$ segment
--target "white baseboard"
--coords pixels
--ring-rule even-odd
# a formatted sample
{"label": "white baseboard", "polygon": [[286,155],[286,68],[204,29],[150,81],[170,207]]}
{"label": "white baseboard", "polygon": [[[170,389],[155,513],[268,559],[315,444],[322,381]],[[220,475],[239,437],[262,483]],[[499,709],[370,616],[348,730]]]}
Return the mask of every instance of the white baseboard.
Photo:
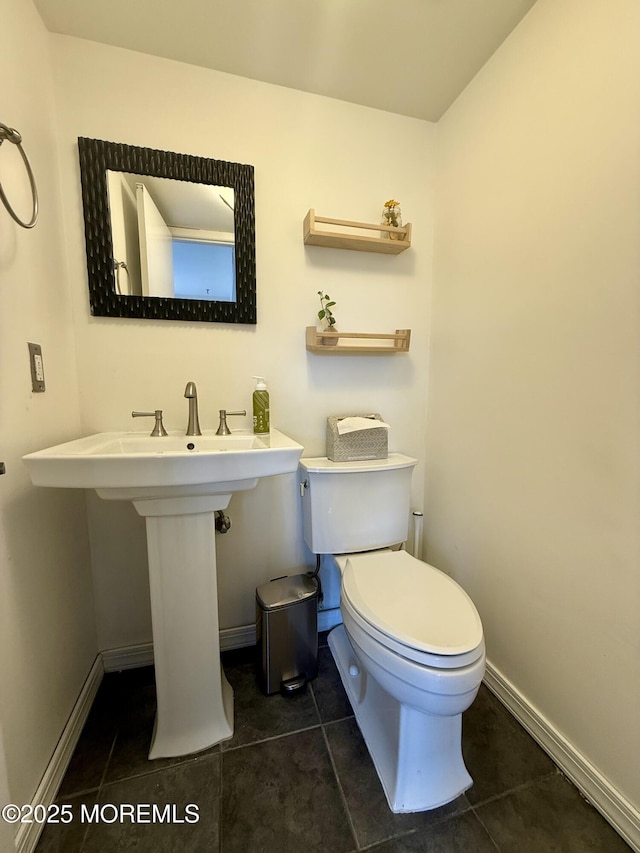
{"label": "white baseboard", "polygon": [[[103,677],[104,673],[101,656],[98,654],[91,668],[54,752],[31,802],[31,807],[44,806],[46,810],[54,801],[76,746]],[[15,839],[15,853],[33,853],[44,825],[35,822],[21,824]]]}
{"label": "white baseboard", "polygon": [[640,813],[588,760],[583,754],[560,733],[517,689],[495,666],[488,662],[484,681],[486,685],[549,755],[565,774],[625,840],[636,853],[640,853]]}
{"label": "white baseboard", "polygon": [[[110,672],[145,666],[153,664],[153,644],[150,642],[141,644],[105,650],[101,653],[105,672]],[[220,630],[220,647],[223,651],[255,645],[256,641],[256,635],[255,624]]]}
{"label": "white baseboard", "polygon": [[[101,651],[102,659],[105,672],[112,672],[145,666],[153,664],[153,646],[151,642]],[[256,641],[256,633],[255,624],[220,630],[220,645],[221,651],[225,651],[255,645]],[[342,622],[340,607],[326,610],[318,610],[318,631],[328,631]]]}
{"label": "white baseboard", "polygon": [[153,664],[153,644],[150,642],[135,645],[106,650],[101,652],[102,659],[105,672],[111,672],[147,666]]}

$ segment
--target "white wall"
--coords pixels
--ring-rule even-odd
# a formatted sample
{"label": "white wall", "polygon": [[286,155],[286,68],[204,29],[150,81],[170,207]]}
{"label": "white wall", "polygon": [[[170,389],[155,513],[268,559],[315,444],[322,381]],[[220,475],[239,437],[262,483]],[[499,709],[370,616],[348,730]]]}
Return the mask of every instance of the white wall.
{"label": "white wall", "polygon": [[[94,622],[84,495],[33,488],[20,458],[24,453],[74,437],[81,430],[71,309],[60,213],[48,37],[32,4],[16,0],[4,0],[0,6],[0,79],[2,83],[0,121],[20,131],[37,180],[41,207],[40,221],[30,232],[17,226],[0,203],[0,459],[6,463],[7,473],[0,478],[0,729],[5,748],[0,750],[0,794],[19,804],[30,801],[97,652]],[[30,218],[31,204],[28,182],[16,149],[6,141],[0,149],[0,181],[23,218]],[[46,393],[32,394],[27,341],[40,343],[43,349]],[[7,792],[2,781],[6,768]]]}
{"label": "white wall", "polygon": [[[251,410],[252,374],[265,375],[271,391],[272,424],[304,444],[306,455],[323,454],[326,415],[355,411],[379,411],[392,424],[391,445],[423,460],[426,360],[432,257],[433,124],[67,37],[52,36],[67,237],[82,408],[82,432],[142,428],[130,418],[131,409],[164,409],[167,428],[185,429],[187,414],[184,386],[189,379],[198,385],[202,429],[216,429],[219,408]],[[89,316],[77,149],[78,135],[252,164],[255,168],[258,325],[252,326],[99,318]],[[222,628],[253,623],[255,587],[271,577],[308,568],[313,560],[303,545],[295,476],[263,480],[254,492],[234,496],[230,506],[233,529],[218,540]],[[100,648],[108,648],[150,640],[144,525],[129,505],[109,505],[90,496],[89,505]],[[396,257],[303,246],[302,220],[311,206],[321,215],[377,222],[385,199],[400,198],[406,219],[414,224],[413,250]],[[305,352],[304,328],[315,323],[319,289],[327,290],[337,303],[336,314],[341,330],[382,332],[412,328],[411,352],[406,356],[326,358]],[[414,478],[414,503],[422,504],[422,469]],[[250,416],[233,421],[235,427],[250,427]]]}
{"label": "white wall", "polygon": [[426,532],[428,558],[460,580],[477,604],[484,623],[490,661],[631,802],[640,807],[640,676],[639,467],[640,293],[640,5],[634,0],[540,0],[439,123],[436,253],[428,417]]}

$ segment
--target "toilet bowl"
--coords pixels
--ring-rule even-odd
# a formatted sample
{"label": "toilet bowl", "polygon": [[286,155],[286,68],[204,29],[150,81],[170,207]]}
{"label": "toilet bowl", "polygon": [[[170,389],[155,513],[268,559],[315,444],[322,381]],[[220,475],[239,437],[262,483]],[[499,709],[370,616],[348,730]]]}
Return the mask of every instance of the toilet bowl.
{"label": "toilet bowl", "polygon": [[[475,607],[464,591],[451,579],[431,566],[414,558],[403,550],[348,558],[346,562],[341,591],[341,610],[346,633],[361,655],[369,660],[377,681],[399,700],[432,714],[462,713],[473,701],[484,673],[485,654],[481,623]],[[455,637],[455,652],[447,653],[438,638],[429,610],[438,608],[441,612],[447,607],[446,628],[450,639]],[[448,602],[433,588],[429,599],[425,600],[426,590],[416,583],[416,577],[423,581],[423,586],[447,585]],[[423,623],[418,626],[419,636],[407,635],[413,609]],[[406,601],[390,598],[389,590],[397,592],[401,584],[407,592]],[[361,579],[354,595],[354,566],[359,569]],[[367,599],[375,598],[378,593],[380,607],[375,611]],[[388,613],[390,605],[397,614],[395,624]]]}
{"label": "toilet bowl", "polygon": [[[469,708],[477,694],[485,669],[485,648],[481,621],[475,606],[464,590],[449,576],[403,551],[385,549],[407,539],[410,473],[417,460],[391,453],[388,460],[338,464],[322,458],[300,460],[305,540],[314,553],[332,554],[341,574],[341,611],[344,622],[329,633],[328,643],[392,812],[412,812],[433,809],[454,800],[473,784],[462,757],[462,713]],[[337,557],[336,543],[346,552]]]}
{"label": "toilet bowl", "polygon": [[461,715],[475,700],[485,669],[485,649],[480,620],[475,607],[464,591],[449,576],[401,551],[378,552],[335,559],[342,571],[341,604],[343,623],[329,634],[329,644],[358,722],[393,812],[421,811],[436,808],[456,798],[473,783],[464,763],[461,750]]}

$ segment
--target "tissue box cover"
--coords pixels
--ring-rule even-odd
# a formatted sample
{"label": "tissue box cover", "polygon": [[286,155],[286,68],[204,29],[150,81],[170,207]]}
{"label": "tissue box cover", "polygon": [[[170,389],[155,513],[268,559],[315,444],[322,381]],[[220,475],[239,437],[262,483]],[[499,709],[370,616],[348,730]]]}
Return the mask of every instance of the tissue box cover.
{"label": "tissue box cover", "polygon": [[327,456],[331,461],[344,462],[388,458],[388,431],[386,427],[366,429],[347,433],[342,435],[338,434],[337,425],[339,421],[346,417],[364,417],[381,421],[383,420],[380,414],[374,413],[327,417],[326,436]]}

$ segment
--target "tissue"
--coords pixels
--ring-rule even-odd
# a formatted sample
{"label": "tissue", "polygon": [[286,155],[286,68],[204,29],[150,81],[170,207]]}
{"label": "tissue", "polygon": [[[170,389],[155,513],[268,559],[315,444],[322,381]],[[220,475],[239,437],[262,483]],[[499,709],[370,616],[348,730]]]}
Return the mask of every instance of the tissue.
{"label": "tissue", "polygon": [[389,424],[371,417],[357,416],[352,416],[339,419],[337,423],[337,431],[339,435],[342,435],[356,431],[381,428],[388,429],[390,428]]}

